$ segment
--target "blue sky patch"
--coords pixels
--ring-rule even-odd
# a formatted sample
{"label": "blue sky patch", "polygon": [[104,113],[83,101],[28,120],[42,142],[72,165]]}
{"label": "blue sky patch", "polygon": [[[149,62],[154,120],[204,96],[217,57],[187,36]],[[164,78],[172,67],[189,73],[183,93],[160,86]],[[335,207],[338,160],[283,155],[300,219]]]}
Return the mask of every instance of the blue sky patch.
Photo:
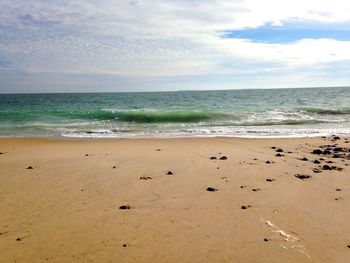
{"label": "blue sky patch", "polygon": [[341,41],[346,41],[350,40],[350,26],[346,27],[332,27],[321,25],[304,26],[296,25],[286,25],[280,26],[266,25],[261,27],[255,28],[251,28],[239,30],[231,30],[225,31],[223,37],[226,38],[233,38],[246,39],[250,40],[254,42],[267,43],[289,43],[297,41],[303,39],[320,39],[322,38],[333,39]]}

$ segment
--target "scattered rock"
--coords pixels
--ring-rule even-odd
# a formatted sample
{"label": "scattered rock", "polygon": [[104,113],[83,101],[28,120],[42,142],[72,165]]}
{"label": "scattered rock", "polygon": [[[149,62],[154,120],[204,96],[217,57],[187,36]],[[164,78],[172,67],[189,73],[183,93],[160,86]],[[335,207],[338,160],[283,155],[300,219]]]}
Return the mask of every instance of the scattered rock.
{"label": "scattered rock", "polygon": [[311,152],[314,154],[315,154],[319,155],[323,153],[323,151],[319,149],[316,149]]}
{"label": "scattered rock", "polygon": [[256,192],[262,190],[259,188],[253,188],[252,191]]}
{"label": "scattered rock", "polygon": [[323,167],[323,170],[333,170],[331,166],[327,165],[323,165],[322,169]]}
{"label": "scattered rock", "polygon": [[172,175],[175,174],[171,171],[169,171],[165,174],[168,175]]}
{"label": "scattered rock", "polygon": [[295,177],[302,180],[311,178],[311,176],[302,174],[296,174]]}
{"label": "scattered rock", "polygon": [[241,185],[240,188],[242,189],[246,187],[246,186]]}
{"label": "scattered rock", "polygon": [[272,145],[271,149],[277,149],[277,147],[273,146]]}
{"label": "scattered rock", "polygon": [[270,241],[266,238],[264,238],[264,241],[266,242]]}
{"label": "scattered rock", "polygon": [[266,179],[267,182],[271,182],[275,181],[275,179],[269,178]]}
{"label": "scattered rock", "polygon": [[116,168],[115,164],[112,168],[112,169],[116,169]]}
{"label": "scattered rock", "polygon": [[264,162],[267,164],[271,164],[271,161],[267,160],[269,161]]}
{"label": "scattered rock", "polygon": [[221,158],[220,156],[220,160],[227,160],[229,158],[225,156],[222,156]]}
{"label": "scattered rock", "polygon": [[216,188],[211,187],[207,187],[207,189],[206,190],[210,192],[215,192],[219,190]]}
{"label": "scattered rock", "polygon": [[334,135],[333,140],[339,140],[342,139],[338,136],[335,136]]}
{"label": "scattered rock", "polygon": [[131,206],[127,205],[123,205],[118,208],[122,210],[127,210],[131,209]]}
{"label": "scattered rock", "polygon": [[19,236],[17,239],[16,237],[16,241],[21,241],[22,240]]}
{"label": "scattered rock", "polygon": [[148,176],[147,176],[143,176],[138,178],[141,180],[150,180],[153,178]]}
{"label": "scattered rock", "polygon": [[342,189],[338,188],[336,188],[336,191],[342,191]]}
{"label": "scattered rock", "polygon": [[88,155],[90,154],[85,154],[86,157],[90,156]]}
{"label": "scattered rock", "polygon": [[335,169],[338,171],[342,171],[344,169],[341,167],[336,167]]}
{"label": "scattered rock", "polygon": [[213,156],[214,157],[210,157],[210,160],[217,160],[217,157]]}
{"label": "scattered rock", "polygon": [[34,166],[29,166],[25,169],[34,169]]}
{"label": "scattered rock", "polygon": [[315,173],[321,173],[321,170],[317,168],[314,168],[311,170]]}
{"label": "scattered rock", "polygon": [[127,244],[123,244],[123,247],[127,247]]}
{"label": "scattered rock", "polygon": [[298,160],[304,161],[308,161],[308,158],[304,157]]}
{"label": "scattered rock", "polygon": [[4,152],[0,152],[0,155],[5,154]]}
{"label": "scattered rock", "polygon": [[313,163],[318,164],[322,163],[318,160],[314,160]]}
{"label": "scattered rock", "polygon": [[285,152],[282,150],[284,149],[279,148],[275,151],[279,153]]}
{"label": "scattered rock", "polygon": [[247,209],[247,206],[242,205],[241,208],[242,209]]}
{"label": "scattered rock", "polygon": [[328,161],[325,162],[331,164],[334,162],[330,160]]}
{"label": "scattered rock", "polygon": [[278,153],[274,156],[279,157],[283,157],[284,155],[280,153]]}
{"label": "scattered rock", "polygon": [[161,149],[156,149],[156,151],[161,151]]}

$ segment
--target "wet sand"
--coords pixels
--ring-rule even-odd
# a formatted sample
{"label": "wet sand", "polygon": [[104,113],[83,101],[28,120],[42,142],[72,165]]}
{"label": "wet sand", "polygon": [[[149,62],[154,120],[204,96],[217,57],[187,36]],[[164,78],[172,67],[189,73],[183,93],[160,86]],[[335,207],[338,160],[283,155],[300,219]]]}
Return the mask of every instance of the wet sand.
{"label": "wet sand", "polygon": [[350,262],[350,160],[349,144],[345,138],[323,138],[279,139],[198,138],[182,139],[80,140],[20,139],[0,139],[0,262],[260,262]]}

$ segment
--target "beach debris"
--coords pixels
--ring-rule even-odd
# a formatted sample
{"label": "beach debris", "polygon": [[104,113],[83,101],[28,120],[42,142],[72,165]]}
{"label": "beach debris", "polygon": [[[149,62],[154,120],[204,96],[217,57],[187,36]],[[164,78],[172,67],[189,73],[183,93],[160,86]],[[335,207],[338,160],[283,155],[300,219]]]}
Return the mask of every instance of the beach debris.
{"label": "beach debris", "polygon": [[206,190],[210,192],[215,192],[219,190],[216,188],[211,187],[207,187],[207,189]]}
{"label": "beach debris", "polygon": [[131,209],[131,206],[129,205],[122,205],[118,208],[122,210],[127,210]]}
{"label": "beach debris", "polygon": [[28,170],[34,169],[34,166],[29,166],[25,169],[30,169]]}
{"label": "beach debris", "polygon": [[151,180],[152,178],[153,177],[146,176],[142,176],[138,178],[141,180]]}
{"label": "beach debris", "polygon": [[229,158],[227,156],[224,156],[220,157],[220,160],[227,160]]}
{"label": "beach debris", "polygon": [[173,172],[169,170],[166,174],[167,175],[173,175],[174,173]]}
{"label": "beach debris", "polygon": [[276,180],[272,178],[271,178],[267,178],[266,181],[268,182],[272,182]]}
{"label": "beach debris", "polygon": [[295,177],[302,180],[311,178],[311,176],[302,174],[297,174],[293,176],[295,176]]}
{"label": "beach debris", "polygon": [[209,158],[211,159],[209,160],[217,160],[217,157],[213,156]]}

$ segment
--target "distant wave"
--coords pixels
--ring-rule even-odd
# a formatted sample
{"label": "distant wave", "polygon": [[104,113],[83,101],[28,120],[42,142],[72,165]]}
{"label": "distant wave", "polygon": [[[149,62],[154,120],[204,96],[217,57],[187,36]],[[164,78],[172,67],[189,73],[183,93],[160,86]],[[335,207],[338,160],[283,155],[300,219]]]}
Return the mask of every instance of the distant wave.
{"label": "distant wave", "polygon": [[324,115],[337,115],[350,114],[350,108],[331,109],[320,108],[310,107],[306,107],[308,108],[301,108],[299,109],[308,113],[314,113]]}

